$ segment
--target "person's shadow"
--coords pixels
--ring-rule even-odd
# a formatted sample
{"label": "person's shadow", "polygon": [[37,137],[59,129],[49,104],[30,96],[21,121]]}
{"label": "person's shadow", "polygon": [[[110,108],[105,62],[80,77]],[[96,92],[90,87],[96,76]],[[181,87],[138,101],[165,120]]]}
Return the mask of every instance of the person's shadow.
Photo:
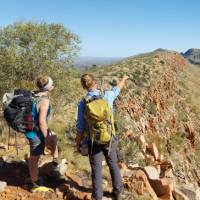
{"label": "person's shadow", "polygon": [[28,169],[28,167],[26,163],[22,161],[6,161],[0,160],[0,181],[4,181],[7,182],[7,185],[16,186],[22,186],[29,176]]}

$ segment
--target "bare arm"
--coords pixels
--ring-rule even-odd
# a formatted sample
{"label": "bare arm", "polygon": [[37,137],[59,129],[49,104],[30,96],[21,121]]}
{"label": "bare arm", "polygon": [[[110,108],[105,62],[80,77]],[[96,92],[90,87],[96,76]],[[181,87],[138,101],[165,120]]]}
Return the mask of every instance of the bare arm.
{"label": "bare arm", "polygon": [[78,130],[77,132],[76,139],[76,143],[77,151],[80,151],[80,147],[81,141],[82,141],[84,136],[83,132],[82,132]]}
{"label": "bare arm", "polygon": [[129,78],[129,77],[125,75],[125,77],[124,75],[122,79],[118,84],[118,86],[121,90],[125,85],[126,80]]}
{"label": "bare arm", "polygon": [[77,150],[79,153],[80,149],[80,145],[82,140],[83,140],[84,136],[84,131],[86,127],[84,126],[86,126],[86,122],[84,116],[84,102],[82,101],[80,101],[78,105],[77,117],[76,128],[77,128],[76,143]]}
{"label": "bare arm", "polygon": [[45,138],[48,136],[48,128],[47,121],[46,117],[47,119],[47,114],[49,107],[49,99],[45,99],[41,100],[39,107],[39,126],[42,133]]}

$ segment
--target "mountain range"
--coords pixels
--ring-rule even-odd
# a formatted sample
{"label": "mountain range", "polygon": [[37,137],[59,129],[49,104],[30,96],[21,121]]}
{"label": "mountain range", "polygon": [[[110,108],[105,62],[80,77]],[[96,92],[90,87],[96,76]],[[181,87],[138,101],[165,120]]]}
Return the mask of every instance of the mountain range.
{"label": "mountain range", "polygon": [[74,63],[77,68],[84,68],[88,67],[97,66],[108,65],[116,62],[121,60],[122,59],[124,58],[122,57],[99,57],[83,56],[85,57],[80,57],[75,60]]}
{"label": "mountain range", "polygon": [[193,64],[200,64],[200,49],[198,49],[192,48],[188,50],[184,53],[181,53],[183,56]]}
{"label": "mountain range", "polygon": [[[102,57],[86,56],[85,56],[77,58],[74,62],[74,65],[78,68],[88,68],[98,66],[98,67],[100,66],[113,64],[124,59],[127,59],[124,57]],[[190,62],[190,63],[195,64],[200,64],[200,49],[192,48],[190,49],[188,49],[185,53],[181,52],[180,54]],[[153,52],[157,52],[166,51],[166,49],[158,48],[160,49],[157,49]],[[139,54],[135,56],[137,56],[141,55],[142,56],[144,54]],[[144,56],[146,54],[145,52]],[[134,56],[133,56],[131,57],[136,57]]]}

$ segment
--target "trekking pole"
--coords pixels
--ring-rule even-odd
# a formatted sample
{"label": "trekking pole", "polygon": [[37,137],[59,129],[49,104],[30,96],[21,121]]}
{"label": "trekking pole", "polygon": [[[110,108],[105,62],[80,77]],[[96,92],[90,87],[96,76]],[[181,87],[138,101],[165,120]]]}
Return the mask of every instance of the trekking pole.
{"label": "trekking pole", "polygon": [[9,128],[8,141],[8,149],[9,151],[10,143],[10,133],[11,135],[10,126]]}
{"label": "trekking pole", "polygon": [[16,132],[14,132],[15,136],[15,143],[17,155],[18,155],[18,149],[17,136]]}

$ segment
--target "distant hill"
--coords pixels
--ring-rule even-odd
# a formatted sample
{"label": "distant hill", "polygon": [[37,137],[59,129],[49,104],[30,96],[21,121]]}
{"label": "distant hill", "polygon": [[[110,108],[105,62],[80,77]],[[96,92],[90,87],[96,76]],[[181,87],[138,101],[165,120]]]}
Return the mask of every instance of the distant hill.
{"label": "distant hill", "polygon": [[80,57],[74,61],[75,65],[78,68],[92,67],[94,65],[100,66],[104,65],[108,65],[116,62],[123,59],[122,57]]}
{"label": "distant hill", "polygon": [[181,53],[182,55],[192,63],[195,64],[200,64],[200,49],[196,49],[192,48],[190,49],[184,53]]}

